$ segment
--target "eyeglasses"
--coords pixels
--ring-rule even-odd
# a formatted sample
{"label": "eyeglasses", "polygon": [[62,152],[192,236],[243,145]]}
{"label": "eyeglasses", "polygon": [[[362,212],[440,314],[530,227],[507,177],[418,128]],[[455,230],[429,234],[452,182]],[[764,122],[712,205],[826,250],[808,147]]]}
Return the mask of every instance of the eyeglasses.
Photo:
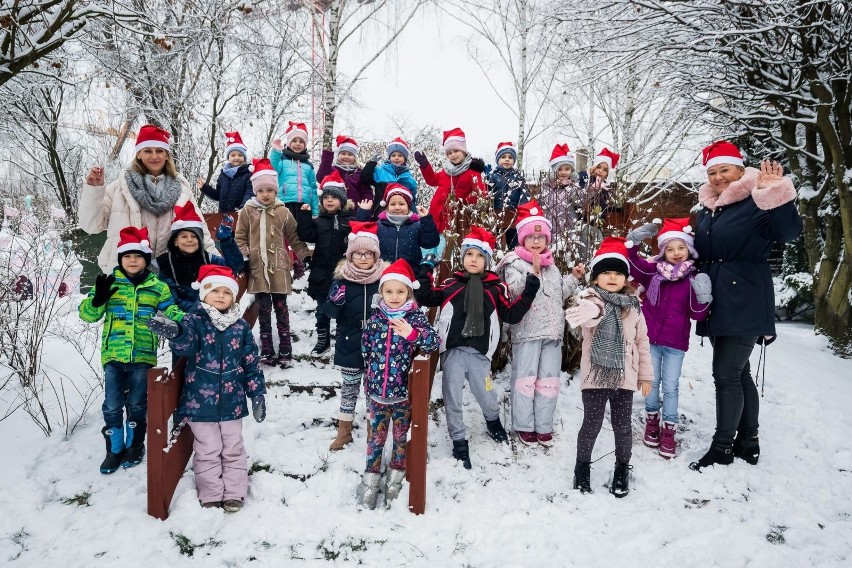
{"label": "eyeglasses", "polygon": [[525,238],[525,241],[529,240],[533,242],[537,242],[542,241],[546,242],[547,238],[545,235],[539,235],[530,235]]}
{"label": "eyeglasses", "polygon": [[374,252],[370,251],[366,251],[362,252],[354,252],[352,256],[354,257],[352,258],[365,259],[373,259],[375,256]]}

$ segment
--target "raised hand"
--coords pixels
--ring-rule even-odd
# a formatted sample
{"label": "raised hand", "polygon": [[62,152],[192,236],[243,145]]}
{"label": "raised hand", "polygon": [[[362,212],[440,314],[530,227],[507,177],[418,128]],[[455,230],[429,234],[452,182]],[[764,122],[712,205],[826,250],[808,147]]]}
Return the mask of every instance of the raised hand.
{"label": "raised hand", "polygon": [[389,322],[395,334],[401,337],[406,338],[410,335],[413,330],[412,326],[403,317],[398,319],[394,319]]}
{"label": "raised hand", "polygon": [[422,206],[418,206],[417,205],[416,210],[420,218],[427,216],[429,213],[428,209]]}
{"label": "raised hand", "polygon": [[216,236],[219,241],[225,241],[233,238],[233,230],[231,226],[223,219],[223,221],[217,229]]}
{"label": "raised hand", "polygon": [[421,151],[416,151],[414,154],[414,158],[417,163],[421,168],[425,167],[430,166],[429,161],[425,154]]}
{"label": "raised hand", "polygon": [[113,274],[101,274],[96,277],[95,288],[95,293],[90,304],[94,307],[99,307],[106,304],[109,298],[118,291],[118,287],[112,287],[112,284],[115,282],[116,278]]}
{"label": "raised hand", "polygon": [[626,240],[634,243],[638,243],[648,238],[656,236],[659,231],[659,226],[654,223],[646,223],[636,228],[627,233]]}
{"label": "raised hand", "polygon": [[766,160],[762,162],[761,161],[760,172],[758,179],[758,187],[763,188],[772,185],[783,178],[783,167],[779,162]]}
{"label": "raised hand", "polygon": [[566,312],[566,321],[574,328],[600,315],[601,309],[599,306],[590,300],[584,298],[580,298],[576,306],[569,308]]}
{"label": "raised hand", "polygon": [[579,281],[585,276],[586,270],[585,264],[577,264],[573,267],[571,272],[575,279]]}
{"label": "raised hand", "polygon": [[104,186],[104,170],[102,167],[95,165],[90,170],[87,175],[85,179],[86,183],[91,186]]}
{"label": "raised hand", "polygon": [[369,199],[363,199],[365,200],[361,200],[358,204],[359,208],[363,210],[371,210],[373,206],[373,200]]}
{"label": "raised hand", "polygon": [[277,150],[283,150],[283,146],[282,142],[280,138],[275,138],[271,143],[271,148]]}
{"label": "raised hand", "polygon": [[205,182],[203,178],[199,176],[197,179],[196,185],[199,190],[204,186]]}
{"label": "raised hand", "polygon": [[156,335],[168,339],[173,339],[181,334],[181,329],[180,324],[165,316],[162,312],[158,312],[155,316],[151,317],[146,324],[149,329]]}

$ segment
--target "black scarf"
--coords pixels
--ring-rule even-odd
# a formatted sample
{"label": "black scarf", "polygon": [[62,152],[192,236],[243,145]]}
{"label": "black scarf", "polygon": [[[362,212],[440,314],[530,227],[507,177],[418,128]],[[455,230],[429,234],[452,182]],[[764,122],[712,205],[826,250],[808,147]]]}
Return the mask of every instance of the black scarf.
{"label": "black scarf", "polygon": [[123,267],[118,268],[127,279],[135,288],[146,280],[149,274],[147,267],[137,274],[132,276],[127,274]]}
{"label": "black scarf", "polygon": [[209,258],[205,250],[200,246],[194,253],[188,254],[182,252],[175,244],[173,237],[168,244],[168,252],[161,256],[158,260],[161,275],[171,279],[179,285],[184,285],[189,286],[197,279],[201,266],[205,264],[209,264]]}
{"label": "black scarf", "polygon": [[464,310],[466,317],[462,332],[462,337],[478,337],[484,335],[484,293],[483,280],[487,274],[487,271],[480,274],[471,274],[465,271],[465,275],[468,279],[468,284],[465,289]]}
{"label": "black scarf", "polygon": [[309,161],[309,155],[307,150],[300,153],[294,152],[288,148],[284,148],[282,151],[283,155],[293,160],[308,163]]}

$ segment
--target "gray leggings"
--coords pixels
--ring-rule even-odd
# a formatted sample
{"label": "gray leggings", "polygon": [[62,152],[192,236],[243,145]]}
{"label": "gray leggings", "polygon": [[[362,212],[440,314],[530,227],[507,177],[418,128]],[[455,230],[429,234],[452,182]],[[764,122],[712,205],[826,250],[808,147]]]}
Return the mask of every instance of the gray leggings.
{"label": "gray leggings", "polygon": [[578,434],[577,445],[577,461],[587,463],[591,462],[592,454],[596,438],[602,427],[607,400],[610,404],[611,414],[611,420],[615,441],[615,448],[616,462],[628,462],[632,454],[632,442],[631,419],[633,391],[624,389],[583,389],[582,394],[584,413],[582,425]]}
{"label": "gray leggings", "polygon": [[339,420],[348,421],[353,421],[363,377],[363,371],[354,369],[341,369],[342,384],[340,394],[340,409]]}

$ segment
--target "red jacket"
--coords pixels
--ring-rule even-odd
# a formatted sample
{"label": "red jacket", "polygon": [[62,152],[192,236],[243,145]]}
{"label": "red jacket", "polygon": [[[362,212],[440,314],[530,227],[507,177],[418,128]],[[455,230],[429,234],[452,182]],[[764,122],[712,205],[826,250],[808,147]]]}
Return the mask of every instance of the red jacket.
{"label": "red jacket", "polygon": [[450,176],[443,170],[435,173],[431,166],[421,167],[421,173],[426,184],[437,188],[430,203],[429,211],[437,226],[439,232],[443,232],[448,226],[450,217],[447,202],[452,189],[457,199],[466,204],[475,204],[480,197],[488,198],[488,193],[481,173],[469,169],[456,176]]}

